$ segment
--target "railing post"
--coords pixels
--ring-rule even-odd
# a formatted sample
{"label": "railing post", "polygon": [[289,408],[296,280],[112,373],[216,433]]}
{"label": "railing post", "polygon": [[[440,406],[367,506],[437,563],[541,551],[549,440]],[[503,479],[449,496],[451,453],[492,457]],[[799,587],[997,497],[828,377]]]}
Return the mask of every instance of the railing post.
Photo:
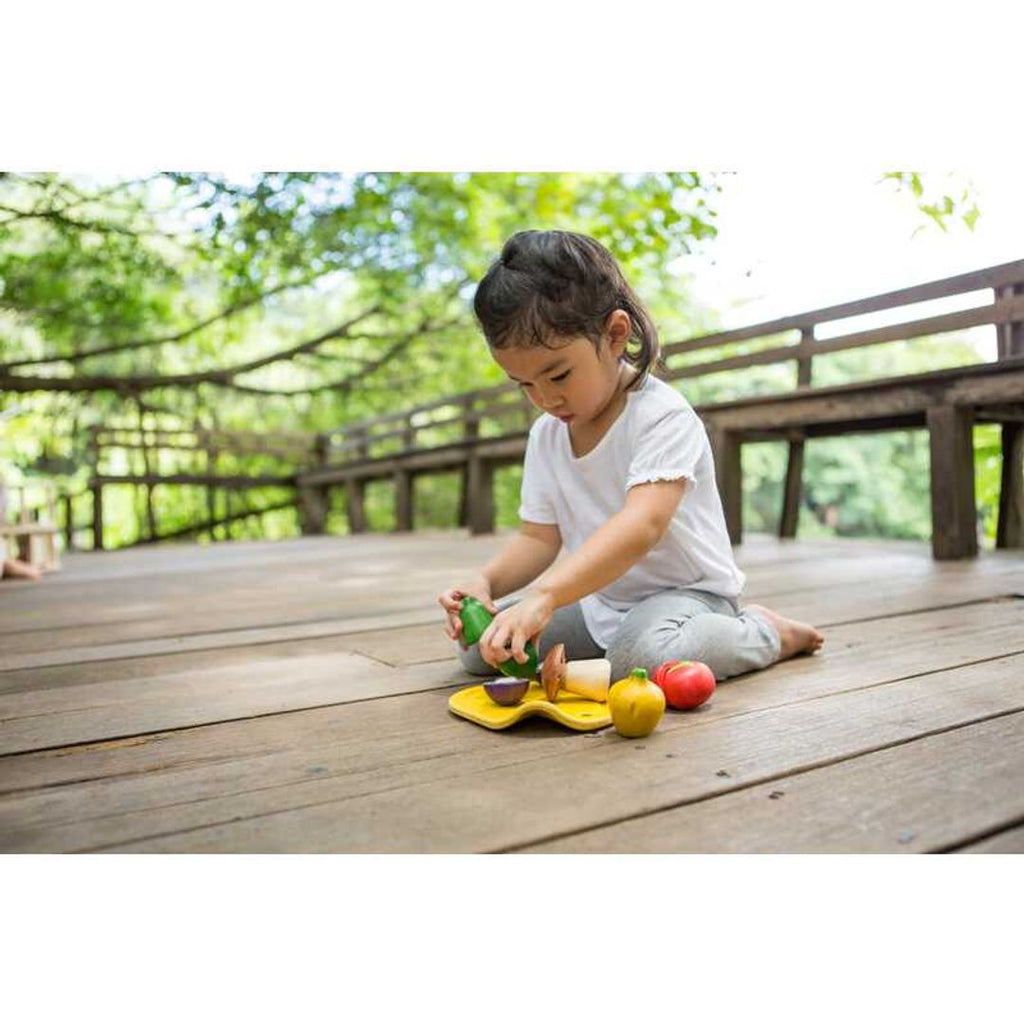
{"label": "railing post", "polygon": [[412,474],[409,470],[399,469],[394,472],[393,476],[395,487],[395,504],[396,532],[409,532],[414,529],[413,504],[413,479]]}
{"label": "railing post", "polygon": [[324,486],[303,486],[298,488],[300,528],[303,535],[321,535],[325,533],[329,508],[329,489]]}
{"label": "railing post", "polygon": [[102,485],[99,481],[101,453],[100,449],[99,436],[101,429],[101,425],[91,425],[88,429],[89,437],[87,449],[87,458],[91,465],[93,478],[89,485],[92,495],[92,518],[93,550],[103,550],[103,514]]}
{"label": "railing post", "polygon": [[64,516],[65,520],[64,527],[65,549],[68,553],[75,549],[74,509],[73,504],[74,499],[72,494],[66,492],[63,496]]}
{"label": "railing post", "polygon": [[103,511],[102,484],[97,481],[91,487],[93,502],[93,550],[103,550],[103,534],[104,530]]}
{"label": "railing post", "polygon": [[[365,509],[365,481],[351,478],[346,481],[346,493],[347,515],[350,534],[364,533],[367,528]],[[366,428],[355,428],[352,432],[353,438],[359,441],[355,451],[357,461],[368,457],[368,438]]]}
{"label": "railing post", "polygon": [[1002,458],[1000,495],[995,545],[997,549],[1024,548],[1024,424],[1004,422],[1001,426]]}
{"label": "railing post", "polygon": [[[302,486],[298,488],[298,505],[301,531],[303,535],[321,535],[327,533],[327,523],[331,500],[330,484]],[[319,469],[327,465],[328,437],[323,434],[318,434],[314,446],[315,464]]]}
{"label": "railing post", "polygon": [[[396,532],[411,532],[414,528],[414,481],[412,473],[408,470],[399,468],[394,472],[395,492],[395,500]],[[402,437],[402,442],[406,451],[413,449],[415,445],[415,429],[412,423],[412,414],[405,416]]]}
{"label": "railing post", "polygon": [[474,413],[475,396],[471,396],[462,400],[463,410],[463,439],[468,443],[466,449],[467,459],[460,472],[459,527],[466,527],[470,525],[470,461],[473,456],[473,444],[479,436],[479,417]]}
{"label": "railing post", "polygon": [[742,543],[742,494],[741,443],[736,433],[718,426],[712,425],[708,429],[714,460],[717,482],[730,541],[734,546]]}
{"label": "railing post", "polygon": [[[800,504],[802,493],[802,475],[804,459],[804,436],[802,432],[794,432],[790,439],[779,531],[780,538],[796,538]],[[814,327],[810,326],[801,329],[800,351],[808,354],[799,356],[797,363],[797,387],[806,387],[810,385],[812,374],[810,350],[814,340]]]}
{"label": "railing post", "polygon": [[469,527],[470,533],[474,535],[489,533],[493,533],[495,528],[495,520],[493,486],[494,464],[474,452],[470,451],[467,469],[467,479]]}
{"label": "railing post", "polygon": [[[1024,548],[1024,424],[1018,421],[1003,421],[1001,425],[1001,480],[995,545],[997,549]],[[1024,321],[1012,321],[998,326],[998,358],[1002,360],[1024,355]],[[1024,293],[1024,284],[1017,284],[998,289],[995,298],[1009,300]]]}
{"label": "railing post", "polygon": [[933,557],[938,561],[976,557],[978,551],[975,496],[974,459],[972,435],[973,413],[968,409],[945,405],[927,409],[927,421],[930,443],[932,530]]}

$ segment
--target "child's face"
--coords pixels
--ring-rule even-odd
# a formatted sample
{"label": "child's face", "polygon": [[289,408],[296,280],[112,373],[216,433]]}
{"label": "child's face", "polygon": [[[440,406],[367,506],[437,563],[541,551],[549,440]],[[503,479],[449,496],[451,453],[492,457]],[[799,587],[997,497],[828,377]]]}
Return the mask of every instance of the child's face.
{"label": "child's face", "polygon": [[568,422],[582,426],[594,422],[608,407],[618,388],[621,369],[620,358],[624,352],[629,330],[626,314],[624,328],[609,330],[601,340],[599,351],[586,336],[567,340],[555,348],[539,348],[491,350],[492,356],[512,379],[520,383],[522,389],[537,408]]}

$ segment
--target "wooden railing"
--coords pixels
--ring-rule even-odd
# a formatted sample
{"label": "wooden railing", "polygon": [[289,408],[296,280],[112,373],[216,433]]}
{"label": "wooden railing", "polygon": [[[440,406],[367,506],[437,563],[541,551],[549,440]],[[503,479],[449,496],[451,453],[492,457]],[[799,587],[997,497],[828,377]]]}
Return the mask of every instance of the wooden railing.
{"label": "wooden railing", "polygon": [[[740,451],[745,442],[787,440],[789,454],[779,531],[784,538],[796,535],[805,438],[884,429],[927,428],[932,438],[933,546],[937,557],[964,557],[973,553],[973,470],[969,432],[974,421],[1002,423],[1004,466],[997,543],[1005,548],[1024,545],[1021,453],[1024,424],[1024,259],[857,300],[665,345],[659,377],[667,381],[701,378],[780,363],[794,367],[790,385],[774,393],[695,404],[711,435],[730,534],[736,543],[742,537]],[[529,427],[538,413],[514,383],[446,396],[391,414],[360,420],[321,434],[256,434],[233,431],[96,431],[92,437],[96,470],[92,480],[95,546],[102,546],[103,486],[120,482],[151,489],[166,484],[199,484],[210,494],[208,520],[172,534],[200,531],[261,510],[216,513],[213,495],[275,484],[293,488],[305,533],[325,531],[332,487],[345,488],[349,531],[366,530],[365,489],[370,481],[386,479],[394,483],[396,529],[414,529],[413,481],[420,475],[457,470],[461,475],[459,523],[477,534],[494,530],[493,476],[498,467],[522,461]],[[814,387],[814,357],[967,329],[992,324],[997,332],[996,360],[906,377],[884,377],[831,387]],[[278,459],[279,470],[263,473],[222,471],[218,459],[232,453]],[[986,301],[952,312],[922,316],[914,305],[986,291]],[[900,314],[900,323],[843,332],[842,320],[887,311]],[[140,452],[142,472],[115,473],[103,462],[106,451]],[[169,454],[185,451],[192,463],[168,473]],[[828,324],[842,332],[829,338],[819,336]],[[155,530],[150,512],[149,538],[172,536]]]}
{"label": "wooden railing", "polygon": [[[245,491],[272,486],[294,490],[297,471],[323,462],[322,439],[311,433],[263,433],[232,430],[170,430],[96,427],[90,429],[89,450],[93,548],[104,547],[104,488],[113,485],[127,485],[144,490],[147,523],[138,544],[224,530],[232,523],[295,506],[295,498],[258,507],[231,507]],[[206,489],[207,518],[184,526],[165,529],[158,527],[153,498],[155,486],[190,485]],[[110,463],[115,452],[129,471],[119,471]],[[73,523],[74,509],[66,511],[67,520]],[[253,469],[253,463],[261,463],[259,473]],[[241,470],[230,463],[245,463]]]}
{"label": "wooden railing", "polygon": [[[973,511],[973,469],[968,470],[964,441],[974,420],[1003,424],[1004,473],[998,542],[1003,547],[1023,544],[1020,508],[1021,421],[1024,407],[1024,259],[952,277],[741,328],[665,345],[661,378],[673,382],[779,363],[794,365],[793,385],[782,392],[696,406],[712,437],[730,532],[735,542],[741,539],[742,490],[739,462],[743,442],[787,439],[789,454],[779,533],[786,538],[796,535],[805,437],[926,426],[933,435],[933,506],[937,558],[972,555],[973,515],[965,522],[967,489]],[[497,466],[522,460],[528,428],[536,412],[514,384],[445,397],[398,413],[353,423],[327,435],[322,464],[298,476],[301,497],[314,530],[322,525],[331,486],[346,487],[350,530],[365,530],[364,486],[373,479],[394,480],[397,530],[413,529],[413,479],[420,474],[458,469],[463,473],[460,521],[474,532],[489,532],[494,527],[493,472]],[[910,378],[880,378],[832,388],[812,387],[814,357],[966,329],[983,325],[997,327],[997,359],[992,363],[943,370]],[[816,334],[824,325],[888,310],[907,313],[898,323],[821,338]],[[963,310],[927,316],[913,315],[916,304],[989,290],[992,299]],[[792,341],[738,354],[721,352],[740,343],[774,341],[788,332]],[[781,406],[797,397],[818,400],[818,406],[788,414]],[[952,529],[957,536],[950,544],[943,543],[943,532]],[[951,493],[956,495],[949,510],[942,503]],[[951,418],[941,411],[948,406],[956,411]]]}

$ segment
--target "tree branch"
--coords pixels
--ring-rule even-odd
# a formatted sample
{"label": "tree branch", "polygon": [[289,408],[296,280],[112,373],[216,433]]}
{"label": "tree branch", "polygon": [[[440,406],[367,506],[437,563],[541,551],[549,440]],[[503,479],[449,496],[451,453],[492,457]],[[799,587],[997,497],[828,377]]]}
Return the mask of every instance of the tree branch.
{"label": "tree branch", "polygon": [[233,382],[213,382],[243,393],[265,396],[290,397],[301,395],[311,395],[331,391],[346,393],[360,385],[368,376],[393,359],[416,338],[428,333],[445,329],[460,321],[457,316],[441,323],[431,324],[429,320],[424,321],[419,327],[405,334],[381,356],[371,361],[357,374],[352,374],[333,382],[295,389],[270,389],[258,388]]}
{"label": "tree branch", "polygon": [[351,326],[378,312],[381,307],[376,304],[345,323],[322,334],[292,347],[252,361],[223,369],[199,373],[167,375],[142,375],[134,376],[100,375],[69,377],[33,377],[0,373],[0,389],[18,392],[58,391],[73,392],[111,391],[124,395],[136,395],[145,391],[166,387],[187,387],[202,383],[231,384],[233,377],[291,357],[300,352],[309,350],[333,338],[345,336]]}
{"label": "tree branch", "polygon": [[[206,327],[254,305],[280,292],[307,285],[328,274],[334,272],[336,268],[330,268],[297,281],[280,284],[254,297],[234,304],[178,333],[161,337],[138,340],[118,345],[107,345],[75,353],[0,364],[0,374],[24,367],[63,363],[75,365],[95,356],[132,351],[182,341]],[[20,308],[19,312],[30,313],[33,311]]]}

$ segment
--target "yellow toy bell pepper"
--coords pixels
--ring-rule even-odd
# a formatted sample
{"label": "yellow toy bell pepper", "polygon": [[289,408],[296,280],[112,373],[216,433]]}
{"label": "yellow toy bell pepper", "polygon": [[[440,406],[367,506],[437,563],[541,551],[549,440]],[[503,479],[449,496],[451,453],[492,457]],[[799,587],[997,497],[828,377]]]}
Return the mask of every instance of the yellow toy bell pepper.
{"label": "yellow toy bell pepper", "polygon": [[635,668],[628,676],[616,682],[611,688],[608,695],[608,706],[614,727],[619,734],[628,738],[638,738],[646,736],[653,732],[663,715],[666,704],[664,693],[656,684],[649,680],[645,668]]}

